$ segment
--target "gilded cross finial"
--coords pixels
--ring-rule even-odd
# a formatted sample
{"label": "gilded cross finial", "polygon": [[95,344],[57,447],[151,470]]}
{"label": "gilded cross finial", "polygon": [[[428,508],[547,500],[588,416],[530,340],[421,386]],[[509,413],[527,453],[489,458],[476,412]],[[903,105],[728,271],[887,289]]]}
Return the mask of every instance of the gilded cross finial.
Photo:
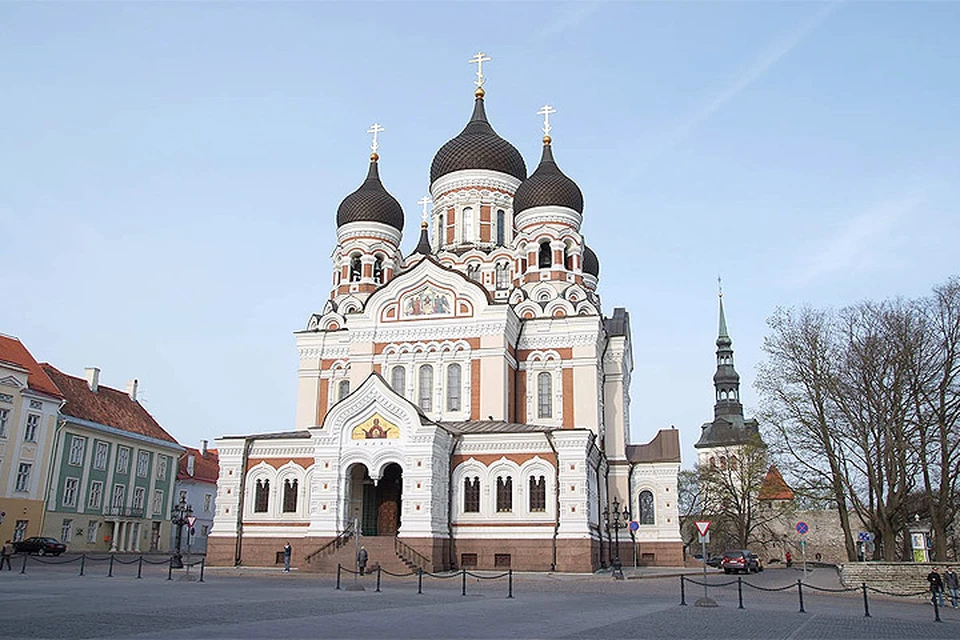
{"label": "gilded cross finial", "polygon": [[467,62],[473,64],[477,64],[477,80],[473,81],[477,88],[474,94],[478,97],[482,97],[484,95],[484,91],[482,87],[486,80],[482,72],[482,64],[491,60],[491,58],[482,52],[479,52]]}
{"label": "gilded cross finial", "polygon": [[422,225],[425,229],[428,225],[428,205],[432,203],[432,198],[428,195],[426,195],[416,202],[422,206]]}
{"label": "gilded cross finial", "polygon": [[551,140],[549,133],[552,128],[549,123],[549,116],[558,112],[550,105],[545,105],[536,113],[539,115],[543,115],[544,119],[543,130],[544,136],[543,140],[545,144],[549,144]]}
{"label": "gilded cross finial", "polygon": [[722,298],[723,294],[722,287],[722,280],[720,276],[718,274],[717,282],[718,280],[718,298]]}
{"label": "gilded cross finial", "polygon": [[377,152],[379,147],[378,138],[379,133],[385,130],[379,123],[374,123],[367,131],[368,134],[372,134],[373,137],[371,147],[372,152],[371,157],[372,160],[377,160],[379,156]]}

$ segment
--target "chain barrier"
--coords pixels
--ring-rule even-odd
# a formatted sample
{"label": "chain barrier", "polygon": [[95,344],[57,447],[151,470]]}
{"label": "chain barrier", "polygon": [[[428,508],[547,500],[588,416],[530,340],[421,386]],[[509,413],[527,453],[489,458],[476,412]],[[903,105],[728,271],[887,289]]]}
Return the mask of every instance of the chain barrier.
{"label": "chain barrier", "polygon": [[[799,604],[799,613],[806,613],[803,592],[804,588],[820,592],[834,594],[840,594],[856,592],[862,592],[864,617],[872,617],[869,606],[868,591],[891,597],[908,598],[931,595],[928,590],[906,593],[897,593],[869,586],[865,582],[858,587],[833,588],[821,587],[806,583],[798,579],[796,583],[778,587],[765,587],[749,583],[738,577],[736,581],[717,583],[703,582],[681,575],[680,580],[680,606],[687,606],[685,585],[687,582],[701,586],[719,588],[737,584],[738,588],[738,609],[744,609],[742,586],[764,592],[782,592],[796,588]],[[940,608],[937,598],[931,597],[931,601],[934,606],[934,620],[941,623]]]}
{"label": "chain barrier", "polygon": [[[438,573],[426,571],[421,567],[409,573],[394,573],[378,566],[376,572],[376,592],[381,592],[381,573],[398,578],[417,577],[417,593],[423,595],[423,577],[445,580],[459,577],[461,581],[461,595],[467,596],[466,583],[467,575],[478,580],[491,580],[508,579],[508,591],[507,598],[513,598],[513,574],[512,569],[497,575],[481,575],[462,569],[448,572]],[[338,564],[335,590],[341,590],[341,577],[344,572],[355,576],[364,575],[345,566]],[[369,572],[365,575],[374,575],[374,572]]]}
{"label": "chain barrier", "polygon": [[[153,560],[143,554],[125,559],[121,556],[114,554],[103,556],[88,554],[83,554],[70,558],[33,556],[29,554],[21,554],[23,558],[19,574],[23,575],[27,573],[28,562],[54,566],[71,564],[79,562],[79,576],[86,576],[86,563],[109,562],[107,577],[113,578],[114,564],[125,565],[137,565],[137,579],[142,579],[143,564],[160,566],[161,565],[169,565],[168,579],[172,579],[173,560],[171,556]],[[205,557],[190,563],[184,563],[183,567],[193,567],[200,566],[200,582],[204,582]]]}
{"label": "chain barrier", "polygon": [[36,562],[40,562],[42,564],[55,565],[68,564],[82,560],[80,556],[74,558],[68,559],[48,559],[44,557],[35,557],[31,558]]}

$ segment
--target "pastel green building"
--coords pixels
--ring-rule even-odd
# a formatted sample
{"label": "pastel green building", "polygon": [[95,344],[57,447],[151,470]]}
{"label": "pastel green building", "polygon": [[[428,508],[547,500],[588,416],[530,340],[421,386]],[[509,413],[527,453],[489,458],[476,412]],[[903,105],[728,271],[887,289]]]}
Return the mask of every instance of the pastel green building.
{"label": "pastel green building", "polygon": [[43,533],[60,539],[73,551],[145,552],[166,550],[170,539],[170,515],[178,458],[183,449],[137,401],[136,380],[126,392],[99,385],[99,369],[87,368],[84,378],[70,376],[49,365],[44,365],[44,370],[65,396],[54,445],[53,467],[48,491]]}

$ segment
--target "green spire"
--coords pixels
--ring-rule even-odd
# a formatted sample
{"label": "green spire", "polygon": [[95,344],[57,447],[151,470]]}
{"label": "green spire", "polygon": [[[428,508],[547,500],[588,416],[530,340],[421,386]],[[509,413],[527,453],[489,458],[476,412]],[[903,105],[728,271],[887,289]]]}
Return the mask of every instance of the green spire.
{"label": "green spire", "polygon": [[719,325],[718,338],[725,338],[729,339],[728,331],[724,312],[722,296],[722,291],[719,296]]}

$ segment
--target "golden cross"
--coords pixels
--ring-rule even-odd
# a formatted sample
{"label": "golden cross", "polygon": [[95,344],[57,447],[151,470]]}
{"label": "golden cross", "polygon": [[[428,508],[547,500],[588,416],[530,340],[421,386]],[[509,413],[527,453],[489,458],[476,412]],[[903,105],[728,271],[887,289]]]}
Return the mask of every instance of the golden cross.
{"label": "golden cross", "polygon": [[544,105],[537,113],[539,115],[544,115],[544,120],[543,131],[545,136],[549,135],[549,133],[552,128],[549,123],[549,116],[557,112],[552,106],[548,105]]}
{"label": "golden cross", "polygon": [[379,146],[377,137],[379,133],[385,130],[379,123],[374,123],[371,128],[367,130],[367,133],[373,134],[373,139],[371,147],[373,153],[377,153]]}
{"label": "golden cross", "polygon": [[433,202],[429,195],[426,195],[416,202],[422,206],[422,219],[423,223],[426,223],[428,219],[428,205]]}
{"label": "golden cross", "polygon": [[478,65],[477,74],[477,80],[474,82],[479,89],[485,83],[485,79],[482,73],[482,64],[491,60],[492,59],[482,52],[478,52],[473,58],[467,61],[472,64],[475,63]]}

